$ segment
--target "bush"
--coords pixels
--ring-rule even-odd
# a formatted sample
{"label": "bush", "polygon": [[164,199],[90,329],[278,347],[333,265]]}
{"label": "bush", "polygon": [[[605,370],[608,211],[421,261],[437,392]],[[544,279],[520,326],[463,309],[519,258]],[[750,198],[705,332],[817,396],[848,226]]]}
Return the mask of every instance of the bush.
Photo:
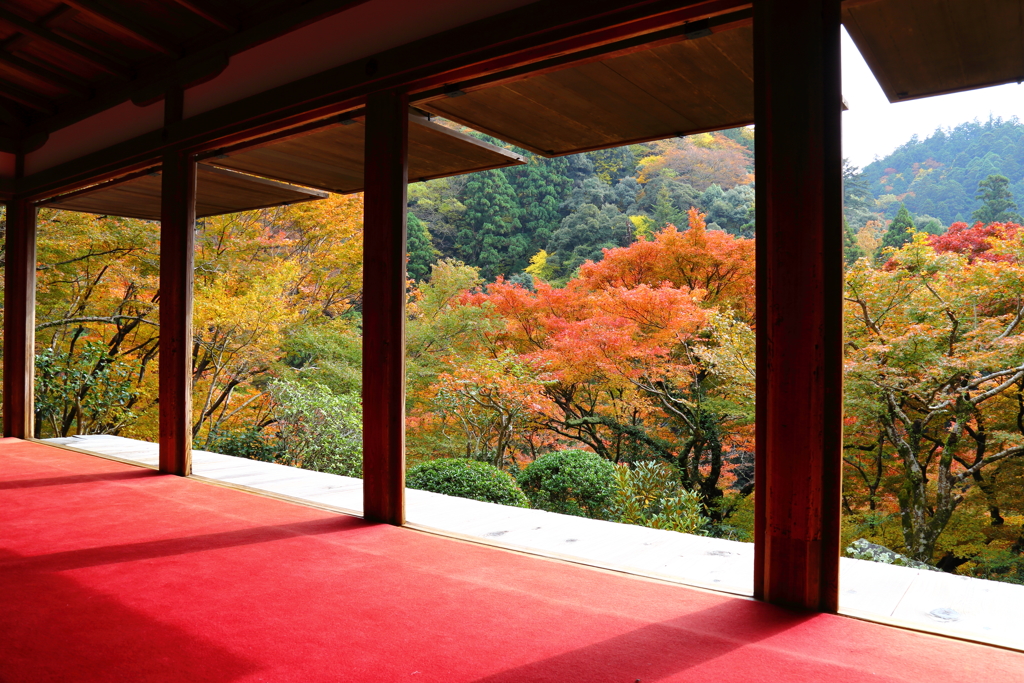
{"label": "bush", "polygon": [[615,494],[610,510],[610,516],[618,522],[693,534],[703,535],[710,521],[703,515],[699,495],[682,487],[677,470],[667,463],[654,461],[640,462],[633,468],[623,464],[615,468]]}
{"label": "bush", "polygon": [[262,434],[260,430],[255,428],[251,428],[236,432],[218,432],[211,437],[206,448],[212,452],[261,461],[274,462],[280,453],[279,445]]}
{"label": "bush", "polygon": [[362,413],[360,397],[356,394],[335,394],[326,386],[314,383],[305,384],[281,381],[271,386],[271,393],[274,399],[280,449],[279,461],[284,464],[338,475],[358,478],[362,478]]}
{"label": "bush", "polygon": [[608,461],[591,452],[580,450],[566,450],[545,454],[524,468],[518,475],[518,483],[533,507],[557,513],[601,519],[607,518],[606,508],[610,503],[614,494],[615,467]]}
{"label": "bush", "polygon": [[488,463],[460,458],[442,458],[417,465],[408,471],[406,477],[406,485],[410,488],[510,506],[521,507],[529,507],[529,502],[511,475]]}

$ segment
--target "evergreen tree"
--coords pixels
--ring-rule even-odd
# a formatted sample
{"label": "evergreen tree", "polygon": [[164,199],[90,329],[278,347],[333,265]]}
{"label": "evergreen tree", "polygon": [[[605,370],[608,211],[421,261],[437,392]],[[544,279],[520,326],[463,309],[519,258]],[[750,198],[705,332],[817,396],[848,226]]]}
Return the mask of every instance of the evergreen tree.
{"label": "evergreen tree", "polygon": [[876,256],[882,256],[882,250],[888,247],[898,248],[911,241],[911,235],[908,231],[914,228],[913,218],[905,206],[901,204],[896,216],[889,226],[887,231],[883,236],[881,245]]}
{"label": "evergreen tree", "polygon": [[847,159],[844,158],[842,170],[844,195],[843,204],[843,213],[846,221],[850,224],[851,230],[855,232],[864,226],[868,221],[880,218],[875,209],[875,203],[863,173]]}
{"label": "evergreen tree", "polygon": [[569,279],[578,267],[587,260],[598,261],[603,258],[603,249],[624,246],[629,241],[632,230],[632,222],[613,205],[607,204],[601,209],[592,204],[586,204],[563,220],[560,228],[553,234],[546,251],[551,254],[545,261],[545,265],[556,266],[563,281]]}
{"label": "evergreen tree", "polygon": [[669,190],[666,186],[662,186],[658,192],[656,201],[653,207],[653,215],[655,222],[659,229],[671,224],[677,226],[686,224],[684,215],[673,203]]}
{"label": "evergreen tree", "polygon": [[975,198],[982,201],[982,206],[971,214],[973,219],[987,224],[995,222],[1021,222],[1021,216],[1014,211],[1018,207],[1009,188],[1009,179],[1003,175],[991,174],[978,183],[978,192]]}
{"label": "evergreen tree", "polygon": [[424,281],[430,273],[430,267],[436,260],[438,253],[433,245],[430,233],[425,223],[410,211],[407,215],[407,273],[409,277],[417,281]]}
{"label": "evergreen tree", "polygon": [[[566,196],[572,188],[573,182],[569,177],[569,161],[565,158],[548,159],[531,155],[525,165],[502,169],[517,197],[521,211],[519,218],[523,234],[529,245],[526,256],[537,252],[545,246],[565,215],[561,207]],[[526,268],[528,261],[524,259],[512,264],[512,271],[520,271]]]}
{"label": "evergreen tree", "polygon": [[531,256],[529,240],[522,233],[519,202],[505,175],[499,170],[491,170],[475,174],[465,187],[465,211],[461,218],[457,241],[457,249],[460,257],[466,264],[479,268],[482,277],[491,281],[499,275],[510,275],[523,269]]}
{"label": "evergreen tree", "polygon": [[864,255],[863,251],[856,240],[856,236],[845,216],[843,220],[844,234],[844,260],[847,265],[851,265]]}

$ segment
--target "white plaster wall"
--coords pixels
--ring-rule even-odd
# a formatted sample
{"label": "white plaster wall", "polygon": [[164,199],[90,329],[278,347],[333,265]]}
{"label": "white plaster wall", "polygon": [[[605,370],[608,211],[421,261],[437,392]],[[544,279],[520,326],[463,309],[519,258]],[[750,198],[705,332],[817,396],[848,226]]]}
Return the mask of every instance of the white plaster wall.
{"label": "white plaster wall", "polygon": [[138,107],[129,101],[52,133],[46,143],[39,149],[26,155],[24,172],[29,175],[138,136],[161,128],[163,124],[163,102],[143,107]]}

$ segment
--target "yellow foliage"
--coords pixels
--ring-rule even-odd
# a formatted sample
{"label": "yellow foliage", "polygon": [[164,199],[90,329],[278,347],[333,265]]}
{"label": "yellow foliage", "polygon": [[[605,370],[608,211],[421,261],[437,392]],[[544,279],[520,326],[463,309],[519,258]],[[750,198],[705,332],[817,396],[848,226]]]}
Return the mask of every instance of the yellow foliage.
{"label": "yellow foliage", "polygon": [[526,272],[542,280],[547,281],[556,275],[557,269],[555,265],[547,262],[551,255],[543,249],[530,258],[530,265],[525,268]]}
{"label": "yellow foliage", "polygon": [[628,217],[634,227],[634,234],[636,241],[650,241],[654,238],[654,234],[657,226],[655,221],[646,215],[642,214]]}

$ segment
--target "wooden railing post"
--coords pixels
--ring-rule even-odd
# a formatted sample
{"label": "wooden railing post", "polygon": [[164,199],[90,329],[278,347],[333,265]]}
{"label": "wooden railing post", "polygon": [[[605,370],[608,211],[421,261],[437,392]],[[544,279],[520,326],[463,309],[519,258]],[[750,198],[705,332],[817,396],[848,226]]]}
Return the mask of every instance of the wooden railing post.
{"label": "wooden railing post", "polygon": [[842,252],[840,0],[765,0],[754,4],[756,114],[757,310],[757,409],[755,594],[769,602],[823,611],[837,610],[842,429]]}
{"label": "wooden railing post", "polygon": [[25,438],[34,436],[34,373],[36,254],[36,207],[28,201],[16,199],[6,203],[6,225],[3,362],[3,419],[5,436]]}
{"label": "wooden railing post", "polygon": [[368,96],[366,111],[364,216],[363,327],[363,431],[364,515],[366,519],[398,525],[404,524],[405,453],[404,449],[405,381],[406,217],[407,186],[408,108],[406,94],[394,91],[383,91]]}

